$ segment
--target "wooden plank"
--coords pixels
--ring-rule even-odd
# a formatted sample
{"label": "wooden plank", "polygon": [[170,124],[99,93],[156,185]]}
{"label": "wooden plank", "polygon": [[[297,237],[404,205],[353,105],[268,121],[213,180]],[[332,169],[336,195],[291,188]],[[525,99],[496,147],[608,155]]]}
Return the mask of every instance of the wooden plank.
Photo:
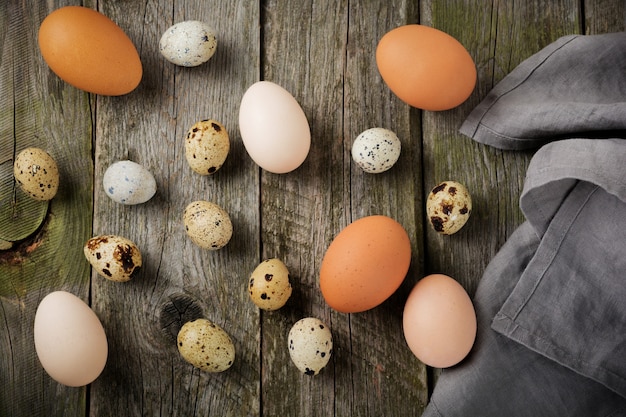
{"label": "wooden plank", "polygon": [[[259,7],[251,1],[233,1],[205,2],[182,1],[100,2],[101,11],[119,24],[137,45],[144,67],[144,77],[138,89],[124,97],[99,97],[97,101],[94,234],[112,233],[125,236],[136,242],[143,254],[143,271],[132,281],[121,285],[93,276],[92,295],[94,308],[101,318],[109,336],[110,357],[104,372],[92,386],[90,408],[92,415],[214,415],[234,416],[259,414],[259,315],[246,294],[247,276],[259,259],[258,171],[246,155],[239,137],[237,123],[238,107],[245,88],[258,78],[259,56]],[[217,375],[202,372],[183,361],[177,351],[175,336],[183,321],[203,316],[223,327],[232,337],[236,350],[236,361],[228,371]],[[170,25],[184,20],[202,20],[214,26],[218,39],[217,53],[206,64],[193,68],[176,67],[163,59],[158,50],[159,37]],[[223,167],[213,177],[202,177],[190,170],[184,155],[184,138],[188,129],[196,122],[208,117],[225,125],[231,140],[231,151]],[[107,198],[101,187],[103,172],[113,161],[131,158],[154,173],[158,188],[157,195],[145,205],[121,206]],[[214,253],[195,246],[185,234],[182,222],[183,209],[194,200],[207,200],[219,204],[230,214],[234,227],[233,237],[226,247]]]}
{"label": "wooden plank", "polygon": [[626,2],[619,0],[581,0],[584,13],[584,34],[597,34],[624,31],[626,28]]}
{"label": "wooden plank", "polygon": [[343,161],[343,140],[341,114],[347,16],[347,2],[318,1],[308,0],[294,6],[282,1],[268,1],[264,8],[262,77],[266,80],[277,83],[294,95],[306,114],[311,128],[311,150],[304,164],[291,173],[278,175],[262,172],[262,203],[261,207],[263,258],[277,257],[283,260],[290,270],[293,282],[293,294],[287,305],[277,312],[262,314],[262,359],[263,377],[262,381],[263,415],[274,416],[299,415],[334,415],[335,404],[333,360],[321,373],[312,377],[301,374],[291,362],[287,347],[287,335],[294,322],[305,317],[316,317],[331,327],[334,339],[334,358],[341,349],[341,344],[336,340],[335,325],[318,289],[317,278],[323,253],[338,224],[345,222],[347,200],[349,184]]}
{"label": "wooden plank", "polygon": [[[425,370],[410,353],[403,339],[401,317],[403,301],[414,280],[409,280],[395,296],[383,305],[369,312],[349,315],[330,311],[320,294],[317,281],[321,261],[331,239],[352,221],[370,214],[386,214],[400,221],[412,237],[414,248],[412,276],[421,270],[421,223],[415,223],[421,209],[419,134],[414,133],[410,109],[404,105],[388,103],[390,94],[380,79],[374,60],[376,44],[383,34],[394,27],[417,19],[411,2],[370,2],[361,5],[348,2],[310,1],[296,8],[287,6],[282,2],[269,2],[265,9],[263,77],[282,85],[294,94],[303,107],[310,121],[312,133],[312,149],[306,162],[293,173],[280,176],[266,173],[262,174],[262,192],[263,256],[280,256],[294,271],[294,297],[283,311],[263,315],[263,413],[270,415],[399,415],[409,408],[419,411],[426,401]],[[331,325],[334,338],[334,357],[328,367],[315,377],[302,376],[290,363],[285,337],[294,321],[307,316],[316,316]],[[352,164],[350,153],[351,142],[361,131],[376,126],[392,129],[402,138],[404,148],[402,159],[395,168],[382,175],[368,175]],[[303,19],[302,10],[311,11]]]}
{"label": "wooden plank", "polygon": [[[46,375],[38,360],[33,343],[33,321],[39,301],[48,293],[55,290],[66,290],[87,301],[89,280],[88,267],[77,253],[81,254],[83,242],[91,232],[92,210],[91,118],[88,95],[65,84],[50,71],[38,52],[37,36],[39,25],[48,12],[64,3],[59,1],[31,4],[11,0],[0,5],[0,105],[0,161],[3,165],[1,183],[16,198],[9,201],[3,200],[0,210],[9,216],[1,216],[8,224],[2,224],[3,230],[28,230],[19,236],[11,249],[0,252],[0,412],[2,416],[51,415],[82,416],[85,412],[86,390],[60,386]],[[26,198],[15,186],[11,175],[14,154],[29,146],[41,147],[51,154],[59,166],[61,181],[57,196],[48,204],[18,203]]]}
{"label": "wooden plank", "polygon": [[[355,138],[363,131],[372,127],[383,127],[394,131],[402,141],[401,157],[392,169],[380,174],[367,174],[352,162],[350,169],[351,220],[369,215],[382,214],[392,217],[402,224],[409,236],[412,244],[411,266],[403,284],[395,294],[377,308],[347,317],[347,326],[338,329],[346,342],[346,351],[350,353],[349,375],[340,370],[337,396],[353,397],[352,404],[340,404],[346,408],[336,410],[336,415],[420,415],[428,396],[426,367],[417,360],[406,344],[402,329],[402,315],[405,301],[412,287],[423,274],[424,256],[422,223],[423,211],[421,128],[418,112],[398,100],[383,82],[375,64],[375,48],[385,33],[399,26],[418,22],[417,2],[407,1],[381,2],[350,3],[348,45],[344,101],[344,133],[345,159],[350,160],[350,148]],[[334,319],[346,319],[340,314],[336,313]]]}
{"label": "wooden plank", "polygon": [[477,86],[471,97],[459,107],[445,112],[423,112],[424,140],[424,175],[427,191],[443,180],[455,180],[465,184],[473,197],[473,212],[467,225],[457,234],[450,236],[438,235],[431,227],[427,227],[427,270],[444,273],[455,278],[465,286],[469,293],[473,294],[486,265],[512,232],[524,220],[517,203],[523,184],[526,168],[533,152],[506,152],[478,144],[459,134],[458,130],[467,115],[493,87],[500,80],[522,61],[562,35],[579,32],[578,1],[493,2],[489,5],[478,1],[461,2],[442,0],[422,2],[422,23],[435,27],[453,36],[466,47],[475,61],[478,72]]}

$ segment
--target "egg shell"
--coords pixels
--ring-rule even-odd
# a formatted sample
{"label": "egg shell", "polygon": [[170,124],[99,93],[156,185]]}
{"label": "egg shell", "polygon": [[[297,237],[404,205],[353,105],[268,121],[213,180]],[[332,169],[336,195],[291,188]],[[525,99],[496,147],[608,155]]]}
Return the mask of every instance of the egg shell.
{"label": "egg shell", "polygon": [[196,245],[209,250],[218,250],[225,246],[230,241],[233,231],[232,223],[228,214],[223,208],[214,203],[200,200],[190,203],[185,209],[183,215],[183,221],[186,233]]}
{"label": "egg shell", "polygon": [[231,367],[235,359],[235,347],[229,335],[218,325],[206,319],[197,319],[186,323],[182,326],[177,336],[177,344],[179,352],[184,359],[195,367],[207,372],[223,372]]}
{"label": "egg shell", "polygon": [[239,119],[239,126],[242,140],[248,154],[258,166],[269,172],[281,174],[293,171],[304,162],[310,150],[311,138],[309,123],[303,110],[293,96],[282,87],[269,81],[261,81],[251,85],[244,94],[240,104]]}
{"label": "egg shell", "polygon": [[248,289],[251,300],[260,308],[267,311],[273,311],[279,309],[285,305],[292,293],[289,272],[285,264],[280,259],[272,258],[264,261],[257,266],[250,276],[248,284]]}
{"label": "egg shell", "polygon": [[288,336],[288,346],[290,357],[295,366],[304,374],[312,376],[318,374],[328,363],[332,354],[333,346],[332,334],[329,327],[324,324],[321,320],[312,317],[308,317],[300,320],[295,323],[290,330]]}
{"label": "egg shell", "polygon": [[86,242],[84,246],[84,254],[91,265],[99,275],[109,280],[117,282],[124,282],[128,281],[138,272],[142,265],[142,257],[140,251],[134,242],[126,238],[115,235],[102,235],[93,237]]}
{"label": "egg shell", "polygon": [[14,176],[21,189],[27,194],[35,200],[44,201],[51,200],[56,194],[58,190],[60,179],[59,171],[56,162],[49,153],[39,148],[34,147],[30,147],[21,151],[16,157],[14,163]]}
{"label": "egg shell", "polygon": [[408,235],[402,225],[390,217],[379,215],[373,215],[356,220],[345,228],[334,238],[323,257],[320,269],[320,288],[323,296],[330,307],[340,312],[355,313],[371,309],[382,303],[398,289],[407,274],[411,258],[411,247]]}
{"label": "egg shell", "polygon": [[201,175],[211,175],[221,168],[227,157],[230,149],[229,135],[223,125],[214,120],[203,120],[194,124],[188,131],[185,140],[185,151],[186,159],[192,170]]}
{"label": "egg shell", "polygon": [[395,132],[382,128],[371,128],[359,134],[353,143],[351,150],[351,154],[353,159],[361,169],[369,173],[380,173],[389,170],[397,161],[400,155],[401,149],[401,143]]}
{"label": "egg shell", "polygon": [[420,109],[434,111],[448,110],[461,104],[468,98],[474,89],[477,77],[476,67],[472,58],[463,45],[450,35],[437,29],[423,25],[411,24],[396,28],[388,32],[380,39],[376,51],[376,63],[381,76],[391,91],[407,104]]}
{"label": "egg shell", "polygon": [[115,162],[108,167],[103,176],[103,187],[106,194],[115,202],[126,205],[133,205],[145,203],[155,195],[156,191],[156,181],[151,172],[141,165],[135,162],[127,160]]}
{"label": "egg shell", "polygon": [[189,20],[174,24],[165,31],[160,38],[159,49],[162,55],[170,62],[176,65],[187,67],[194,67],[202,64],[208,61],[215,53],[217,46],[217,41],[215,33],[211,26],[204,22],[195,20]]}
{"label": "egg shell", "polygon": [[455,365],[465,358],[470,351],[475,341],[477,326],[475,310],[469,296],[462,286],[451,277],[441,274],[435,274],[422,278],[413,288],[406,301],[403,316],[403,330],[406,342],[415,356],[427,365],[439,368],[445,368]]}
{"label": "egg shell", "polygon": [[139,55],[133,43],[121,28],[106,16],[94,10],[79,6],[66,6],[53,11],[43,20],[39,28],[38,41],[42,56],[52,71],[69,84],[88,92],[103,95],[116,96],[129,93],[139,85],[142,77],[142,66]]}
{"label": "egg shell", "polygon": [[471,214],[472,206],[472,201],[469,192],[465,186],[455,181],[444,181],[432,189],[427,199],[426,206],[428,219],[433,229],[439,233],[446,235],[450,235],[459,231],[467,222]]}
{"label": "egg shell", "polygon": [[34,322],[34,342],[36,352],[41,364],[47,373],[56,381],[66,386],[77,387],[86,385],[92,382],[101,374],[107,361],[108,349],[106,334],[100,321],[91,308],[79,298],[69,292],[57,291],[48,294],[41,301],[36,311]]}

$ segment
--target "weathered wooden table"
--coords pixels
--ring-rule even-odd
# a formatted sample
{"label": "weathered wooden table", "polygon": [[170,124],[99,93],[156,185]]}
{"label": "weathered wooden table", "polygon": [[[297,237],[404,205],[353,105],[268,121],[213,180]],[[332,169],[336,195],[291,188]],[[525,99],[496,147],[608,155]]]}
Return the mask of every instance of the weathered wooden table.
{"label": "weathered wooden table", "polygon": [[[527,2],[468,0],[365,0],[244,1],[224,0],[84,1],[116,21],[136,44],[145,70],[139,89],[120,97],[92,96],[65,84],[50,71],[39,54],[36,38],[40,22],[52,9],[77,1],[35,1],[3,0],[0,6],[0,241],[5,249],[0,252],[0,416],[255,416],[419,416],[439,373],[424,366],[407,350],[400,323],[404,301],[413,285],[426,274],[440,271],[457,279],[472,295],[488,261],[523,219],[517,203],[530,153],[501,152],[475,143],[456,133],[461,122],[486,93],[521,61],[564,34],[590,34],[624,30],[626,7],[623,0],[536,0]],[[384,304],[368,312],[350,315],[334,312],[325,305],[317,283],[321,259],[332,238],[351,221],[370,214],[385,214],[401,222],[412,238],[412,265],[403,286]],[[374,59],[375,46],[384,33],[400,25],[417,22],[444,30],[462,42],[476,62],[479,78],[473,95],[457,109],[435,113],[411,109],[390,93],[379,76]],[[70,389],[53,381],[40,366],[33,345],[33,321],[37,305],[48,292],[63,289],[87,300],[101,320],[108,336],[109,358],[104,372],[91,386]],[[276,175],[260,170],[245,153],[238,130],[238,107],[245,89],[259,79],[271,80],[289,90],[302,105],[312,128],[312,147],[306,163],[290,174]],[[225,328],[234,340],[238,356],[232,368],[221,374],[205,374],[180,359],[175,343],[175,334],[183,321],[200,316],[207,317]],[[81,248],[89,236],[106,233],[124,235],[137,243],[145,257],[141,273],[128,283],[113,283],[92,274]],[[219,42],[217,54],[205,65],[194,68],[177,68],[160,57],[157,40],[170,24],[189,19],[204,20],[215,27]],[[59,193],[50,204],[28,202],[13,189],[12,164],[15,153],[29,145],[48,149],[60,165],[62,181]],[[305,316],[315,316],[331,325],[335,346],[331,363],[316,377],[302,376],[290,362],[285,335],[294,322]],[[461,233],[447,237],[436,234],[425,221],[424,196],[440,181],[449,179],[465,183],[475,199],[472,217]],[[223,122],[231,137],[231,152],[223,168],[210,178],[191,172],[184,157],[183,135],[194,122],[208,117]],[[215,202],[230,212],[236,232],[227,247],[214,253],[197,248],[186,236],[182,226],[182,209],[198,198]],[[120,158],[144,164],[157,178],[158,193],[148,204],[121,207],[105,196],[101,183],[104,169]],[[280,257],[292,272],[294,292],[286,307],[273,313],[259,312],[244,289],[250,273],[262,259]],[[382,175],[365,174],[350,159],[351,142],[361,131],[375,126],[391,129],[402,139],[403,151],[397,166]]]}

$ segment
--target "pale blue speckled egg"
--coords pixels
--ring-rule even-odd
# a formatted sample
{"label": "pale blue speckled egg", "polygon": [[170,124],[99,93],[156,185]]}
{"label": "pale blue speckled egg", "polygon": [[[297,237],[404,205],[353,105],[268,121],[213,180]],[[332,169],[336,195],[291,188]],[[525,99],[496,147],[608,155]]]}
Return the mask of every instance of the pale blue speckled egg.
{"label": "pale blue speckled egg", "polygon": [[115,202],[126,205],[134,205],[144,203],[151,199],[156,192],[156,182],[154,176],[143,166],[135,162],[127,160],[123,160],[114,163],[109,166],[104,174],[103,181],[104,192]]}

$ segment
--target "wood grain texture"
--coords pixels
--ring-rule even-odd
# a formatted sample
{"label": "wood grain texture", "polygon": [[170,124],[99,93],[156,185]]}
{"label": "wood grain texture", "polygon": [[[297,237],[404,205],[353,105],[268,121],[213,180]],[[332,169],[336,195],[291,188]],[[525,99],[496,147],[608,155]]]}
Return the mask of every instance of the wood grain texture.
{"label": "wood grain texture", "polygon": [[494,86],[523,60],[564,34],[579,33],[579,4],[575,1],[494,2],[487,6],[484,2],[435,0],[422,2],[422,22],[449,33],[468,49],[476,64],[478,73],[477,87],[468,100],[457,108],[443,112],[425,112],[423,116],[425,184],[428,192],[441,181],[454,180],[465,184],[473,198],[473,211],[468,224],[457,234],[450,236],[437,235],[431,227],[427,227],[428,271],[448,274],[461,282],[472,295],[486,265],[516,227],[524,220],[517,203],[532,152],[506,152],[478,144],[459,134],[458,130],[467,115]]}
{"label": "wood grain texture", "polygon": [[22,2],[11,1],[1,6],[0,69],[1,112],[0,161],[11,166],[15,154],[26,147],[35,146],[47,150],[59,165],[61,184],[54,200],[43,205],[39,204],[19,203],[25,196],[15,189],[11,170],[3,171],[2,186],[12,188],[16,199],[7,204],[4,200],[0,210],[11,210],[11,215],[3,218],[21,230],[24,224],[30,224],[30,233],[19,237],[10,250],[0,252],[0,388],[0,415],[56,415],[79,416],[85,414],[86,388],[72,389],[60,386],[46,375],[38,362],[33,343],[33,321],[39,301],[51,290],[67,290],[88,302],[89,269],[82,258],[67,255],[81,250],[91,231],[92,217],[92,202],[91,117],[88,95],[64,84],[48,70],[38,53],[37,30],[41,21],[51,9],[42,4],[28,5]]}
{"label": "wood grain texture", "polygon": [[[457,133],[461,123],[492,87],[523,60],[564,34],[625,31],[623,0],[535,0],[527,2],[462,0],[382,1],[319,0],[289,1],[203,0],[87,1],[81,3],[111,16],[136,44],[145,70],[139,89],[120,97],[93,96],[66,85],[48,69],[37,50],[37,28],[49,11],[78,0],[0,1],[0,197],[0,223],[0,240],[15,239],[14,247],[0,251],[0,416],[244,416],[420,416],[438,374],[420,363],[407,349],[401,329],[402,307],[411,288],[425,274],[440,272],[455,277],[472,295],[488,262],[524,218],[517,205],[531,152],[504,152],[475,143]],[[399,221],[410,235],[413,253],[408,278],[389,300],[369,312],[354,314],[337,313],[326,306],[318,285],[320,263],[331,240],[350,222],[369,214],[385,214]],[[396,26],[417,22],[441,29],[456,37],[468,50],[478,66],[478,81],[473,95],[460,107],[444,112],[425,112],[409,108],[392,94],[379,77],[373,54],[381,36]],[[109,340],[109,359],[102,375],[87,388],[68,388],[54,382],[41,368],[34,350],[32,324],[38,303],[48,292],[67,289],[91,304],[104,326]],[[311,125],[312,147],[306,162],[291,174],[275,175],[256,167],[242,145],[238,127],[239,102],[247,87],[263,78],[285,87],[301,105]],[[234,366],[222,374],[208,374],[191,367],[179,356],[174,337],[185,320],[206,317],[223,327],[233,339],[237,354]],[[58,196],[45,206],[17,199],[10,168],[16,151],[27,146],[47,147],[60,165],[62,181]],[[160,56],[157,41],[171,24],[193,18],[211,23],[218,35],[218,52],[207,64],[194,68],[175,67]],[[144,258],[142,271],[128,283],[109,282],[91,272],[81,247],[90,236],[105,233],[119,234],[136,242]],[[300,374],[289,358],[286,337],[292,323],[309,315],[330,324],[336,345],[330,364],[315,378]],[[474,211],[467,226],[454,236],[440,236],[432,230],[425,215],[424,200],[432,187],[447,178],[466,183],[474,199]],[[210,178],[193,173],[184,159],[184,136],[193,123],[206,117],[221,121],[231,137],[231,151],[223,167]],[[181,217],[186,204],[202,199],[218,203],[231,215],[235,232],[228,246],[214,253],[198,248],[185,234]],[[159,187],[154,199],[139,206],[122,206],[109,199],[102,188],[103,173],[112,162],[131,158],[152,171]],[[260,312],[249,299],[246,288],[249,275],[263,258],[280,257],[290,269],[294,291],[285,308],[274,312]],[[402,154],[395,168],[383,174],[366,174],[351,161],[350,148],[355,136],[371,126],[394,130],[402,141]]]}
{"label": "wood grain texture", "polygon": [[[93,305],[110,337],[109,365],[92,388],[91,412],[95,415],[206,415],[218,411],[223,416],[255,415],[259,414],[259,313],[245,293],[246,278],[259,261],[259,171],[246,155],[238,135],[237,120],[239,102],[246,87],[258,78],[259,42],[259,7],[248,1],[223,2],[162,1],[158,2],[105,2],[101,11],[119,24],[137,45],[144,68],[144,78],[138,90],[124,97],[99,97],[97,102],[95,180],[98,185],[106,168],[116,160],[130,159],[145,166],[157,179],[158,194],[147,203],[139,206],[121,206],[108,199],[100,186],[95,191],[94,234],[112,233],[127,237],[138,245],[144,257],[142,272],[127,285],[119,285],[94,276],[92,290]],[[228,372],[219,374],[204,373],[183,361],[177,350],[175,339],[176,329],[195,314],[215,322],[232,337],[236,350],[236,362]],[[177,67],[164,60],[158,51],[160,35],[175,22],[192,19],[210,22],[218,35],[218,49],[209,64],[193,68]],[[230,135],[232,147],[224,166],[211,177],[200,176],[190,169],[184,155],[184,139],[188,130],[196,121],[212,118],[223,124]],[[218,252],[207,251],[194,245],[184,231],[182,217],[185,207],[195,200],[208,200],[221,206],[229,213],[234,226],[234,233],[230,243]]]}

